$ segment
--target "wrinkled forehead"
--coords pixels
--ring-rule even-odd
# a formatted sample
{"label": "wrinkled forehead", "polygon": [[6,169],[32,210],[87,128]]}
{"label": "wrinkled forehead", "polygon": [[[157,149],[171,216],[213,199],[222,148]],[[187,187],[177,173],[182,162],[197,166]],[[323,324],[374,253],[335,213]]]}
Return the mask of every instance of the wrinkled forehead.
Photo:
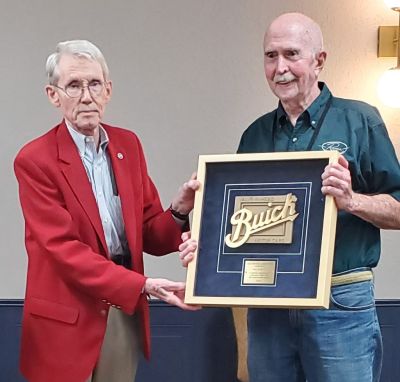
{"label": "wrinkled forehead", "polygon": [[103,77],[103,71],[101,66],[99,62],[89,57],[78,55],[63,54],[60,58],[58,65],[58,69],[60,77],[76,77],[83,76],[84,79],[86,76],[93,77]]}
{"label": "wrinkled forehead", "polygon": [[311,51],[314,49],[312,36],[310,30],[303,26],[298,24],[284,24],[272,24],[265,34],[264,41],[264,47],[265,51],[270,50],[284,50],[293,49],[303,51]]}

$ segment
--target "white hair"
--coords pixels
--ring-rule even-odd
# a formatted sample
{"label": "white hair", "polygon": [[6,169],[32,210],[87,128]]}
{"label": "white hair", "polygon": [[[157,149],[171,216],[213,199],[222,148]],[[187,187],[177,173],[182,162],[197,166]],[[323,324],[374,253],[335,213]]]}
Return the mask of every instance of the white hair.
{"label": "white hair", "polygon": [[104,78],[107,82],[109,78],[109,70],[107,64],[103,55],[99,48],[92,43],[86,40],[73,40],[57,43],[56,51],[49,56],[46,62],[46,72],[48,79],[50,85],[57,85],[59,78],[58,64],[62,55],[66,54],[78,57],[81,57],[98,62],[101,66]]}

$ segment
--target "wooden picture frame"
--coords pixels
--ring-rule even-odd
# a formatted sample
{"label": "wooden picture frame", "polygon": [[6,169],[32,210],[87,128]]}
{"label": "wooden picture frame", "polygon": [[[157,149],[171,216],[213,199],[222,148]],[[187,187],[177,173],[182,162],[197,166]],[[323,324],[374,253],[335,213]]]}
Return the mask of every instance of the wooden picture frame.
{"label": "wooden picture frame", "polygon": [[321,191],[321,175],[326,165],[339,161],[339,153],[334,151],[214,155],[200,155],[197,176],[202,186],[196,193],[191,233],[199,244],[194,259],[188,266],[185,303],[209,306],[248,306],[261,307],[328,308],[329,304],[337,213],[333,197],[323,195]]}

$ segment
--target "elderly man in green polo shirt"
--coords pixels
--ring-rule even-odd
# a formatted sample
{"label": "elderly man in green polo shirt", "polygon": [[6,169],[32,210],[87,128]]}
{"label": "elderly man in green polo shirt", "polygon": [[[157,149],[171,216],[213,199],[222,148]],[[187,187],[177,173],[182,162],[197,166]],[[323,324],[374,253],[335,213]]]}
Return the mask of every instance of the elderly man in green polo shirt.
{"label": "elderly man in green polo shirt", "polygon": [[[248,309],[248,368],[251,382],[371,382],[379,381],[382,358],[382,341],[374,301],[371,269],[377,265],[380,255],[380,229],[400,229],[400,167],[385,127],[377,109],[363,102],[334,97],[325,84],[318,81],[318,76],[323,68],[326,58],[321,30],[314,21],[302,14],[286,13],[273,20],[266,33],[264,41],[264,68],[269,87],[280,100],[277,109],[260,117],[243,133],[238,153],[317,150],[340,150],[339,164],[328,165],[322,176],[322,193],[333,196],[339,209],[333,273],[348,276],[339,278],[347,282],[332,285],[331,304],[329,310]],[[184,234],[185,241],[180,248],[182,261],[185,266],[193,257],[196,242]]]}

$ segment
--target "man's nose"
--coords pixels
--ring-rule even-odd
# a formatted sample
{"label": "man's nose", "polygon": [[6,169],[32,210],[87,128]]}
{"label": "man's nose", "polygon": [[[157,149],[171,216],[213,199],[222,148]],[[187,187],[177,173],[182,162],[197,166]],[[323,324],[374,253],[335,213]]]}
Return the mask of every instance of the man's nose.
{"label": "man's nose", "polygon": [[81,102],[86,103],[91,103],[92,101],[92,96],[91,94],[88,86],[82,86]]}
{"label": "man's nose", "polygon": [[289,70],[288,68],[287,61],[283,56],[279,56],[277,57],[276,66],[276,70],[277,74],[281,74],[285,73]]}

